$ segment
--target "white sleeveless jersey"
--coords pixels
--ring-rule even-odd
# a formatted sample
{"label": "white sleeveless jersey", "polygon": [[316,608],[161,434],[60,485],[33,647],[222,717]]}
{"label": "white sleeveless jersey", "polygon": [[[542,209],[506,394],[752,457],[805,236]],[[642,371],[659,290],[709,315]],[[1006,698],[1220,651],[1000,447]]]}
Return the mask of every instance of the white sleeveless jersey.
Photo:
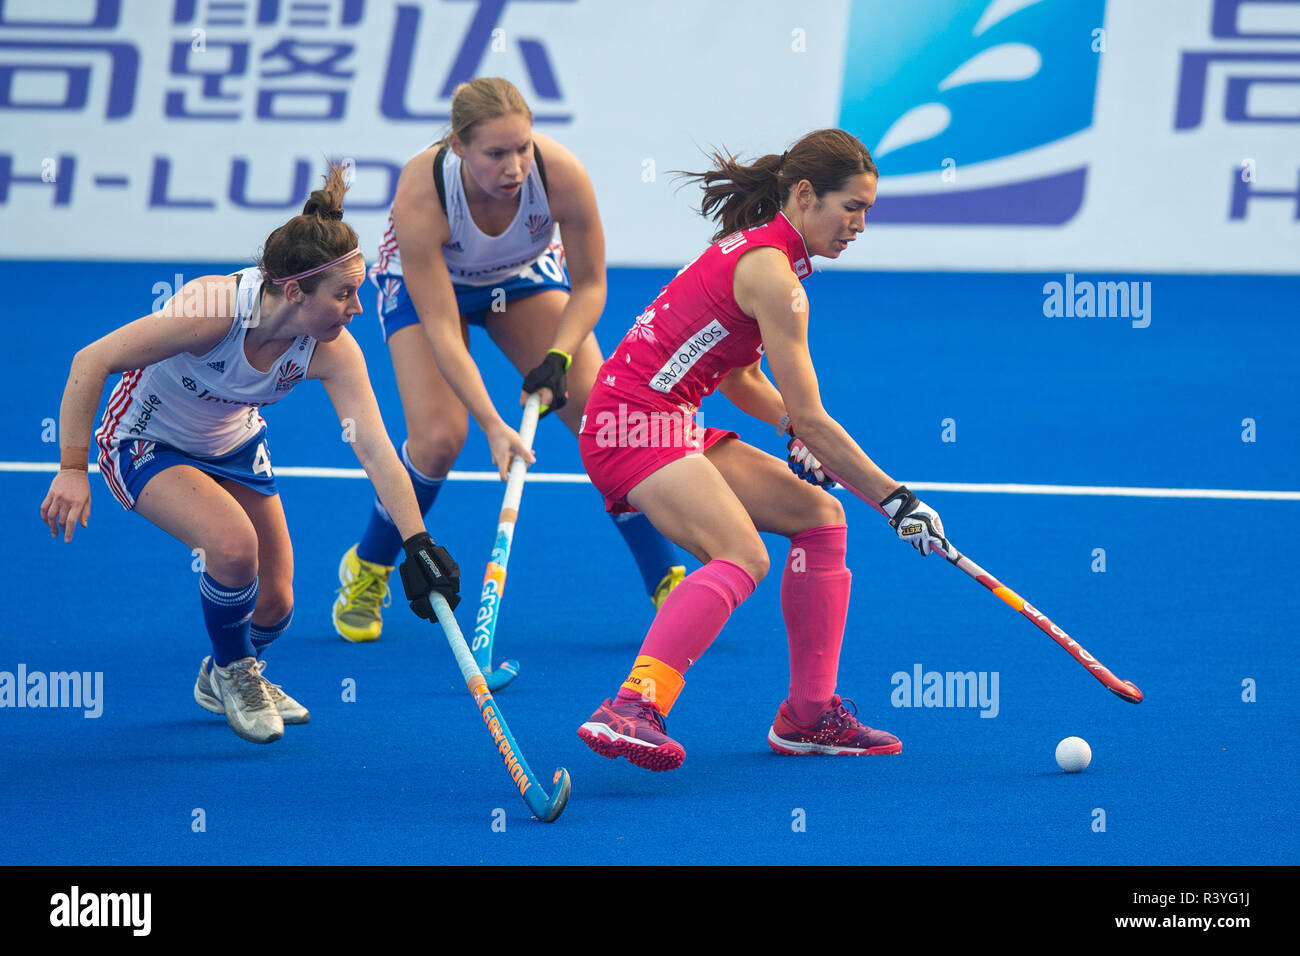
{"label": "white sleeveless jersey", "polygon": [[[447,216],[451,237],[441,248],[452,282],[465,285],[486,286],[504,281],[532,264],[551,244],[555,228],[536,161],[531,164],[529,173],[521,188],[519,207],[510,226],[500,236],[488,236],[479,229],[470,215],[460,174],[461,160],[451,149],[444,147],[445,156],[443,168]],[[402,275],[391,208],[389,222],[381,244],[377,261],[371,270],[372,281],[380,275]]]}
{"label": "white sleeveless jersey", "polygon": [[104,453],[116,443],[138,439],[158,441],[199,457],[214,457],[230,453],[254,435],[264,424],[258,408],[278,401],[304,379],[317,343],[311,336],[298,336],[265,373],[251,367],[243,350],[247,329],[256,326],[260,312],[261,273],[254,267],[239,271],[235,312],[228,334],[217,346],[199,358],[187,352],[124,374],[112,393],[95,440]]}

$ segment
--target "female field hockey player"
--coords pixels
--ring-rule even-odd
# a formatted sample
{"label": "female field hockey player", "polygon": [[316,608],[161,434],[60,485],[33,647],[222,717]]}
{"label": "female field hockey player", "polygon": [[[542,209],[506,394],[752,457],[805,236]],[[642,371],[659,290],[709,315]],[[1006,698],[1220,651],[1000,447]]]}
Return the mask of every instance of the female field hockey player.
{"label": "female field hockey player", "polygon": [[[876,200],[877,170],[865,146],[843,130],[819,130],[803,137],[783,155],[767,155],[748,166],[716,154],[712,171],[690,175],[705,185],[702,213],[721,222],[714,244],[681,271],[645,311],[601,370],[578,442],[585,466],[610,511],[638,510],[673,541],[703,562],[664,602],[623,685],[578,731],[595,752],[656,771],[680,767],[685,749],[667,735],[664,719],[683,688],[685,671],[700,659],[732,613],[770,569],[760,532],[775,532],[791,539],[780,592],[788,635],[791,676],[788,699],[780,704],[767,741],[780,754],[896,754],[902,749],[896,736],[861,725],[836,693],[838,663],[852,579],[845,563],[847,529],[842,505],[816,485],[827,484],[820,462],[881,502],[899,536],[927,555],[943,533],[939,516],[881,470],[822,406],[807,342],[809,312],[801,283],[811,272],[812,256],[837,258],[864,228],[866,212]],[[716,389],[745,412],[799,438],[807,448],[784,462],[740,441],[734,432],[698,428],[692,420],[701,399]],[[617,427],[637,415],[677,423],[677,447],[637,440],[637,430]],[[774,388],[759,366],[765,351],[777,384]]]}
{"label": "female field hockey player", "polygon": [[[602,356],[592,331],[604,306],[606,290],[603,234],[590,179],[574,155],[552,139],[532,132],[532,114],[519,91],[503,78],[479,78],[458,88],[451,104],[451,133],[410,160],[400,176],[386,234],[370,276],[379,288],[379,317],[392,357],[409,435],[401,454],[426,515],[465,442],[470,414],[483,431],[503,480],[515,452],[532,462],[518,435],[497,412],[468,349],[468,325],[482,326],[523,377],[523,393],[542,390],[543,415],[549,406],[575,435]],[[386,510],[376,502],[358,543],[346,552],[340,564],[340,587],[333,611],[335,629],[347,641],[372,641],[380,638],[387,579],[401,540]],[[614,520],[633,556],[656,608],[685,574],[675,551],[643,515],[619,515]],[[556,224],[563,230],[563,246],[553,239]]]}
{"label": "female field hockey player", "polygon": [[95,436],[101,473],[116,499],[201,555],[200,599],[213,653],[202,661],[193,693],[206,710],[224,714],[235,734],[261,744],[281,738],[285,723],[307,723],[309,711],[263,676],[262,654],[289,626],[292,616],[292,548],[268,453],[267,430],[259,409],[280,400],[305,379],[321,380],[341,420],[355,422],[354,450],[404,538],[403,582],[417,615],[434,619],[428,598],[436,590],[455,606],[460,581],[456,563],[426,533],[411,484],[384,428],[359,346],[344,327],[362,310],[357,295],[366,273],[354,230],[342,221],[343,171],[334,166],[323,189],[313,192],[303,211],[268,236],[258,265],[227,276],[207,276],[188,282],[162,310],[125,325],[76,353],[61,405],[61,465],[40,510],[52,533],[71,541],[78,520],[86,528],[89,519],[88,444],[94,413],[108,375],[122,373]]}

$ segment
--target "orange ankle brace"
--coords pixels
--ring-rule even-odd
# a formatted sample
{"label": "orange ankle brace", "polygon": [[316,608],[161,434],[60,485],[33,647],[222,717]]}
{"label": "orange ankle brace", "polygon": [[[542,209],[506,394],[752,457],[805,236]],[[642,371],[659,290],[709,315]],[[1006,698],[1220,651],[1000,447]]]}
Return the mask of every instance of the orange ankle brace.
{"label": "orange ankle brace", "polygon": [[676,669],[654,657],[642,655],[637,657],[629,675],[623,684],[621,689],[640,695],[643,700],[654,704],[662,715],[667,716],[684,685],[684,677]]}

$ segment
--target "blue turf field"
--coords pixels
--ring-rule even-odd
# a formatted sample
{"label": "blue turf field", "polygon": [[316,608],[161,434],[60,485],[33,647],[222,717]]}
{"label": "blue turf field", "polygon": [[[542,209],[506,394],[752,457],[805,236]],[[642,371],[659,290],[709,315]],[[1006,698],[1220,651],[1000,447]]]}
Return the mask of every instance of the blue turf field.
{"label": "blue turf field", "polygon": [[[953,567],[914,555],[868,508],[847,497],[854,589],[839,686],[869,722],[901,736],[900,758],[782,759],[768,753],[764,735],[786,688],[787,662],[776,574],[764,581],[691,674],[669,725],[688,753],[681,771],[653,775],[588,752],[573,731],[624,676],[651,616],[633,565],[589,486],[530,483],[525,492],[496,646],[524,669],[498,700],[535,771],[569,767],[574,796],[557,825],[533,822],[502,769],[440,633],[394,601],[379,644],[345,645],[329,626],[338,555],[357,537],[372,493],[360,479],[280,478],[295,547],[297,619],[270,656],[269,675],[312,709],[312,722],[266,748],[245,743],[192,701],[193,678],[206,647],[188,550],[117,505],[95,476],[92,523],[69,546],[51,541],[36,516],[49,474],[2,474],[8,598],[0,669],[104,671],[104,716],[49,709],[0,709],[0,863],[769,863],[1226,864],[1299,862],[1292,736],[1300,711],[1291,632],[1300,615],[1292,552],[1300,533],[1300,502],[926,492],[956,545],[1040,608],[1147,698],[1136,708],[1113,697],[1039,631]],[[902,480],[1275,490],[1300,489],[1300,406],[1295,402],[1298,278],[1133,276],[1153,281],[1151,327],[1135,330],[1126,319],[1043,317],[1044,276],[839,273],[811,279],[812,349],[827,406],[887,472]],[[76,348],[151,307],[151,286],[177,271],[170,265],[0,263],[0,277],[12,291],[5,371],[15,390],[5,460],[54,462],[56,447],[41,442],[42,419],[56,417],[66,369]],[[310,384],[267,412],[274,464],[356,467],[321,387]],[[494,532],[499,485],[457,481],[444,490],[429,525],[462,564],[469,597],[458,615],[466,626]],[[890,676],[922,670],[998,672],[999,714],[990,720],[971,708],[893,708]],[[672,272],[614,269],[600,339],[607,352]],[[352,329],[366,351],[384,415],[400,444],[402,417],[370,297]],[[580,472],[575,443],[556,421],[539,429],[537,471]],[[508,422],[519,380],[479,332],[472,347]],[[734,427],[759,447],[784,451],[772,429],[742,418],[719,395],[703,407],[705,424]],[[1094,764],[1082,776],[1060,774],[1051,752],[1067,734],[1089,740]],[[473,432],[458,468],[487,469],[485,445]],[[1105,548],[1106,572],[1092,572],[1093,549]],[[191,832],[194,809],[206,812],[206,833]],[[1242,702],[1243,680],[1255,681],[1257,702]],[[1254,419],[1257,441],[1242,442],[1244,418]],[[356,702],[341,700],[344,680],[356,681]],[[494,809],[505,810],[506,832],[492,830]],[[1092,830],[1097,807],[1105,812],[1105,833]],[[186,277],[231,268],[184,267]],[[778,569],[785,543],[769,541]],[[950,417],[957,441],[940,440]]]}

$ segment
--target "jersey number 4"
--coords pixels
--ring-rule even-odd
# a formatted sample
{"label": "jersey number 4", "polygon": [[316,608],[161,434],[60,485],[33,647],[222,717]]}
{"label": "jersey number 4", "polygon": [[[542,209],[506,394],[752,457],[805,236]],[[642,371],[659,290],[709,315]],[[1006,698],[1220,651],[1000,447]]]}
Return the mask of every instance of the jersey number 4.
{"label": "jersey number 4", "polygon": [[272,469],[270,460],[264,443],[259,442],[255,454],[252,466],[253,473],[266,475],[268,477],[272,477]]}

